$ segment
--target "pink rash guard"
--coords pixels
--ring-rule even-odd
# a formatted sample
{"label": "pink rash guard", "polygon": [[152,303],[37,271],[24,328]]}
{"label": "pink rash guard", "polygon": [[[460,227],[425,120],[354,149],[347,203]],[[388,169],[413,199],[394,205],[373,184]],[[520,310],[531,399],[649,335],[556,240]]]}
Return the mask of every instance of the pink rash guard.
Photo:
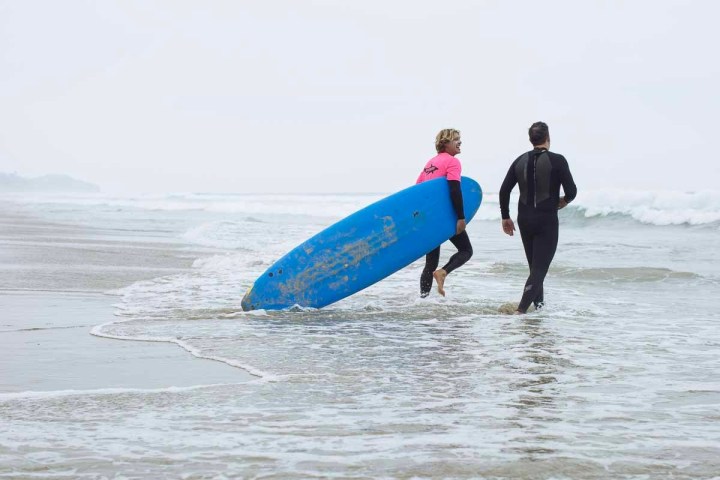
{"label": "pink rash guard", "polygon": [[460,162],[457,158],[447,153],[443,152],[432,158],[428,161],[417,179],[416,184],[418,184],[431,179],[442,177],[446,177],[448,181],[461,181],[461,170],[462,170]]}

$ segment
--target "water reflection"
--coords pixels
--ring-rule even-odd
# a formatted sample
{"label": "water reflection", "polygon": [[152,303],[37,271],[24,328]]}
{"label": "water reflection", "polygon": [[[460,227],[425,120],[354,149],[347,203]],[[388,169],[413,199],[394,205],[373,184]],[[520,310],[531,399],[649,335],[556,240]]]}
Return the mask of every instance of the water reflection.
{"label": "water reflection", "polygon": [[508,450],[527,455],[531,458],[557,453],[554,448],[548,446],[558,436],[552,424],[562,421],[562,390],[557,378],[562,375],[562,353],[558,345],[558,336],[554,331],[546,327],[546,319],[539,317],[523,317],[506,332],[512,337],[511,350],[513,354],[509,368],[513,369],[513,377],[507,385],[509,395],[507,404],[515,413],[509,418],[517,431]]}

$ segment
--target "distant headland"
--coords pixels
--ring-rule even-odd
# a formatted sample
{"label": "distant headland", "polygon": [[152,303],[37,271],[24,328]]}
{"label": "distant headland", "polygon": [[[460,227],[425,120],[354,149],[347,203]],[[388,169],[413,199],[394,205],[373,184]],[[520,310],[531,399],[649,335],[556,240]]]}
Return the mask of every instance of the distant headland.
{"label": "distant headland", "polygon": [[0,173],[0,193],[15,192],[50,192],[73,193],[86,193],[99,192],[100,188],[94,184],[76,179],[66,175],[58,174],[50,174],[32,178],[28,178],[20,176],[15,173]]}

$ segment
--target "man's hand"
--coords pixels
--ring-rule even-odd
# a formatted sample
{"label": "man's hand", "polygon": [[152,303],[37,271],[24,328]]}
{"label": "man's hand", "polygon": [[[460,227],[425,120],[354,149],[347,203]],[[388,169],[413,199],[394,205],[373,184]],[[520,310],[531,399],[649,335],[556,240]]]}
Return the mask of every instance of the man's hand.
{"label": "man's hand", "polygon": [[567,206],[568,204],[564,197],[559,199],[558,208],[557,206],[558,210],[559,210]]}
{"label": "man's hand", "polygon": [[508,235],[512,236],[514,235],[515,227],[513,222],[512,219],[508,218],[509,219],[503,219],[502,222],[502,228],[504,232]]}
{"label": "man's hand", "polygon": [[465,219],[458,219],[456,225],[456,236],[466,230],[466,223]]}

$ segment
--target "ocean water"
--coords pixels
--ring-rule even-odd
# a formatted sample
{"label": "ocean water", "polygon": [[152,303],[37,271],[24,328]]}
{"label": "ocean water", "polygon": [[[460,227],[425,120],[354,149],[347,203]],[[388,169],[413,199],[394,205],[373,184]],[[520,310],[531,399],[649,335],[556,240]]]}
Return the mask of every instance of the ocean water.
{"label": "ocean water", "polygon": [[[468,230],[475,253],[470,261],[447,278],[447,297],[418,298],[421,260],[354,296],[323,309],[241,312],[240,300],[255,278],[281,256],[316,232],[384,195],[226,195],[192,194],[121,197],[99,195],[2,197],[6,208],[47,221],[88,227],[88,239],[100,228],[126,234],[129,255],[137,238],[184,245],[195,258],[192,268],[137,282],[116,290],[116,321],[95,326],[91,334],[114,339],[171,342],[195,356],[220,361],[252,374],[253,381],[187,388],[0,393],[0,477],[97,478],[712,478],[720,475],[720,332],[716,301],[720,287],[720,192],[633,192],[605,190],[584,193],[560,214],[560,245],[545,284],[547,308],[524,316],[502,315],[501,306],[518,301],[528,272],[519,236],[502,235],[497,195],[489,193]],[[449,243],[442,248],[441,263],[455,251]]]}

